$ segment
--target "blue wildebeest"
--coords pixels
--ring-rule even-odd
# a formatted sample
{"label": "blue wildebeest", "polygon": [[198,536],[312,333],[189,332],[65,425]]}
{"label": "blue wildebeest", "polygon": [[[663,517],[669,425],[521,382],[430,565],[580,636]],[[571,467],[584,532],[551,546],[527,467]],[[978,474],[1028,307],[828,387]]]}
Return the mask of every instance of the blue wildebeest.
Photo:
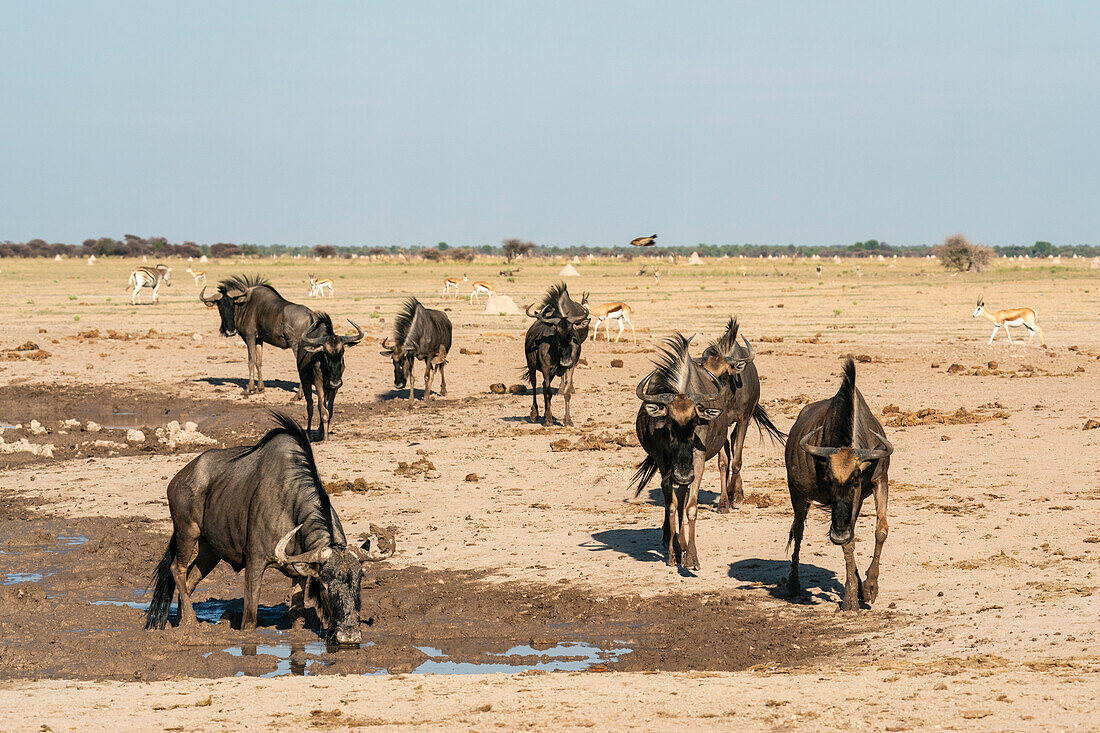
{"label": "blue wildebeest", "polygon": [[364,337],[362,329],[348,319],[357,332],[355,336],[336,336],[329,314],[317,312],[315,322],[299,341],[296,356],[300,382],[307,406],[307,433],[312,429],[314,389],[318,402],[319,439],[324,440],[331,425],[336,394],[342,385],[342,377],[344,370],[344,353],[346,348],[357,345]]}
{"label": "blue wildebeest", "polygon": [[205,285],[199,297],[207,307],[218,307],[221,320],[220,331],[226,338],[239,333],[247,348],[249,375],[245,393],[250,394],[265,390],[261,372],[263,343],[267,343],[281,349],[288,349],[297,355],[299,343],[303,335],[316,324],[316,315],[310,308],[285,300],[264,277],[239,275],[222,280],[217,287],[217,296],[205,297]]}
{"label": "blue wildebeest", "polygon": [[429,401],[434,372],[438,369],[441,378],[440,395],[447,396],[445,366],[452,339],[452,325],[447,315],[442,311],[425,308],[415,297],[410,297],[404,303],[395,320],[392,342],[388,338],[382,342],[382,355],[391,357],[394,370],[394,383],[397,390],[403,389],[408,383],[410,402],[415,397],[412,376],[413,365],[416,359],[424,360],[426,369],[424,399]]}
{"label": "blue wildebeest", "polygon": [[721,381],[725,409],[730,423],[734,425],[730,439],[719,456],[719,465],[723,480],[718,508],[718,513],[729,513],[731,503],[743,501],[743,493],[741,473],[743,449],[750,421],[755,421],[762,433],[766,431],[772,438],[782,443],[786,436],[776,427],[763,407],[759,406],[760,390],[760,379],[754,362],[755,352],[747,340],[742,335],[742,344],[737,343],[739,326],[735,318],[731,318],[723,335],[704,350],[702,356],[697,362]]}
{"label": "blue wildebeest", "polygon": [[[842,384],[834,397],[813,403],[803,408],[790,432],[785,453],[788,486],[794,512],[789,541],[794,543],[787,588],[791,597],[797,597],[801,592],[798,574],[799,553],[807,514],[812,501],[831,510],[830,541],[843,547],[846,569],[845,591],[841,609],[857,610],[860,600],[871,604],[877,596],[880,555],[888,533],[887,516],[888,471],[893,445],[884,437],[882,426],[874,416],[855,384],[855,365],[850,357],[845,363]],[[860,581],[854,554],[855,540],[854,529],[863,501],[873,493],[877,516],[874,553],[864,582]]]}
{"label": "blue wildebeest", "polygon": [[528,329],[525,339],[526,372],[525,377],[532,387],[532,404],[530,419],[534,423],[539,420],[536,379],[540,372],[543,377],[544,411],[543,424],[549,426],[553,421],[551,410],[551,380],[556,377],[561,377],[559,392],[564,397],[565,409],[562,424],[568,426],[573,424],[570,414],[570,399],[575,390],[573,374],[589,332],[590,314],[587,306],[588,292],[584,293],[579,304],[571,298],[564,283],[560,282],[551,286],[538,305],[527,306],[526,314],[536,320]]}
{"label": "blue wildebeest", "polygon": [[143,288],[150,288],[153,292],[153,304],[157,303],[159,299],[159,288],[162,282],[167,286],[171,286],[171,268],[158,263],[155,267],[149,266],[141,266],[132,271],[129,279],[128,286],[133,288],[131,304],[136,306],[136,299]]}
{"label": "blue wildebeest", "polygon": [[285,415],[274,413],[278,425],[253,446],[207,450],[184,467],[169,483],[167,493],[173,524],[173,535],[153,577],[153,593],[146,620],[146,628],[165,628],[174,596],[178,590],[180,623],[193,623],[197,620],[189,598],[200,581],[224,560],[237,572],[246,571],[242,629],[255,629],[262,576],[271,566],[293,580],[291,610],[296,626],[302,625],[306,607],[312,607],[331,638],[338,644],[358,644],[362,637],[359,628],[360,589],[364,562],[387,559],[394,551],[393,529],[383,530],[371,525],[371,533],[361,547],[349,545],[341,524],[320,479],[307,435],[297,423]]}
{"label": "blue wildebeest", "polygon": [[695,541],[695,526],[699,490],[706,461],[716,455],[727,444],[729,420],[724,409],[725,399],[719,379],[696,364],[689,352],[691,339],[677,333],[666,340],[655,363],[655,369],[639,383],[635,392],[642,403],[636,419],[636,433],[647,457],[639,464],[634,480],[637,486],[636,496],[641,493],[650,479],[659,471],[665,504],[663,543],[666,547],[666,562],[697,570],[699,565]]}

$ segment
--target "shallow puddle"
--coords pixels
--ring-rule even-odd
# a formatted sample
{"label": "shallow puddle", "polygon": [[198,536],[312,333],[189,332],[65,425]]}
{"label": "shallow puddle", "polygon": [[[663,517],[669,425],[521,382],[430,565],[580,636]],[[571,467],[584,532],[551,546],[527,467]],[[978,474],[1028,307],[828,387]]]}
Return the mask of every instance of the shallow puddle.
{"label": "shallow puddle", "polygon": [[[45,544],[20,544],[14,546],[0,543],[0,555],[7,555],[16,556],[36,552],[41,552],[62,554],[70,551],[85,544],[89,539],[83,535],[58,534],[56,542]],[[20,582],[36,582],[45,576],[41,576],[31,581],[17,581]]]}

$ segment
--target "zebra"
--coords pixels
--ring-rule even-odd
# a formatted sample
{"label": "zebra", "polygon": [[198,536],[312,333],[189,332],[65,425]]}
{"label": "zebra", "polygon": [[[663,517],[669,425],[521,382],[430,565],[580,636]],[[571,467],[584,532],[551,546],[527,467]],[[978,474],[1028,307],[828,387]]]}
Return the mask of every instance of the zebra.
{"label": "zebra", "polygon": [[147,287],[153,290],[153,304],[158,303],[158,293],[161,283],[171,286],[170,274],[172,268],[159,264],[154,267],[146,266],[139,267],[131,272],[128,286],[133,288],[131,304],[136,306],[136,299],[140,291]]}

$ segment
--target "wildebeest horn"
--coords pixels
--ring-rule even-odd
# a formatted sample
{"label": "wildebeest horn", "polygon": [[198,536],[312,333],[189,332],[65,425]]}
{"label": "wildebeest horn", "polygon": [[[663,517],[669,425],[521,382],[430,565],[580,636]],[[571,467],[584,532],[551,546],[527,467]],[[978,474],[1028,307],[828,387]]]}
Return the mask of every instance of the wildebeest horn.
{"label": "wildebeest horn", "polygon": [[798,445],[804,450],[814,456],[824,458],[834,455],[840,449],[836,447],[824,447],[809,444],[810,439],[815,436],[823,433],[823,426],[804,436]]}
{"label": "wildebeest horn", "polygon": [[672,394],[647,394],[645,390],[654,374],[653,371],[638,384],[636,390],[636,395],[643,403],[649,403],[666,405],[670,404],[674,397]]}
{"label": "wildebeest horn", "polygon": [[361,548],[349,544],[348,549],[362,562],[375,562],[384,560],[392,556],[396,549],[396,543],[392,538],[392,527],[387,538],[387,532],[371,523],[370,532]]}
{"label": "wildebeest horn", "polygon": [[381,345],[383,349],[393,350],[396,345],[390,343],[391,339],[389,337],[385,337]]}
{"label": "wildebeest horn", "polygon": [[325,562],[330,556],[333,550],[329,547],[320,547],[308,552],[293,556],[286,556],[286,548],[294,534],[298,532],[303,525],[299,524],[282,537],[275,547],[274,556],[277,563],[284,566],[295,564],[312,564]]}
{"label": "wildebeest horn", "polygon": [[365,334],[363,330],[354,322],[348,319],[349,323],[356,329],[357,333],[355,336],[343,336],[341,339],[345,345],[350,346],[357,344],[364,338]]}
{"label": "wildebeest horn", "polygon": [[205,290],[206,286],[204,285],[200,294],[200,299],[207,307],[211,307],[217,304],[217,302],[222,298],[221,294],[213,298],[209,298],[205,297]]}
{"label": "wildebeest horn", "polygon": [[856,449],[854,452],[860,460],[864,462],[881,459],[892,454],[894,447],[891,442],[878,432],[871,431],[886,447],[885,449]]}

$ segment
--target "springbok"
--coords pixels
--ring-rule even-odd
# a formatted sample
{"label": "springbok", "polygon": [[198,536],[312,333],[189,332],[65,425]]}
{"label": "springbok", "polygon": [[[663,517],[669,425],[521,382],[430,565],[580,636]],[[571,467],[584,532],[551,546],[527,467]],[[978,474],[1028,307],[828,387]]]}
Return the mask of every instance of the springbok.
{"label": "springbok", "polygon": [[647,237],[641,237],[634,239],[629,243],[633,246],[644,247],[654,245],[657,238],[657,234],[654,234]]}
{"label": "springbok", "polygon": [[329,278],[318,280],[313,275],[309,275],[310,285],[309,297],[324,297],[324,289],[328,289],[330,297],[334,295],[333,281]]}
{"label": "springbok", "polygon": [[460,282],[468,282],[468,277],[464,274],[461,281],[455,277],[449,277],[444,279],[444,297],[446,297],[451,291],[453,289],[456,300],[459,294]]}
{"label": "springbok", "polygon": [[189,274],[194,278],[195,284],[197,287],[201,284],[205,284],[207,279],[206,271],[194,271],[189,267],[185,270]]}
{"label": "springbok", "polygon": [[476,281],[472,284],[473,290],[470,296],[470,301],[474,302],[477,296],[483,294],[491,297],[495,295],[495,289],[488,283],[481,281]]}
{"label": "springbok", "polygon": [[976,317],[983,316],[995,325],[988,344],[992,344],[1000,328],[1004,328],[1011,346],[1013,342],[1009,328],[1011,326],[1023,326],[1029,331],[1029,338],[1025,345],[1030,346],[1035,334],[1039,333],[1041,345],[1045,347],[1045,341],[1042,330],[1036,323],[1037,314],[1035,310],[1028,307],[1013,309],[998,310],[991,313],[984,308],[984,298],[980,298],[977,302],[977,306],[972,315]]}
{"label": "springbok", "polygon": [[161,282],[171,287],[170,273],[172,268],[159,264],[154,267],[148,266],[141,266],[134,270],[130,275],[128,286],[133,288],[131,304],[136,306],[136,299],[140,291],[144,288],[150,288],[153,292],[153,304],[159,302],[158,293]]}
{"label": "springbok", "polygon": [[606,333],[607,341],[611,342],[610,331],[610,322],[613,318],[618,321],[619,330],[614,340],[617,343],[624,330],[624,321],[631,326],[632,340],[636,345],[636,339],[634,327],[628,316],[632,313],[632,308],[627,304],[620,302],[612,302],[594,306],[589,309],[590,315],[596,317],[592,334],[592,340],[596,341],[600,324],[606,321]]}

